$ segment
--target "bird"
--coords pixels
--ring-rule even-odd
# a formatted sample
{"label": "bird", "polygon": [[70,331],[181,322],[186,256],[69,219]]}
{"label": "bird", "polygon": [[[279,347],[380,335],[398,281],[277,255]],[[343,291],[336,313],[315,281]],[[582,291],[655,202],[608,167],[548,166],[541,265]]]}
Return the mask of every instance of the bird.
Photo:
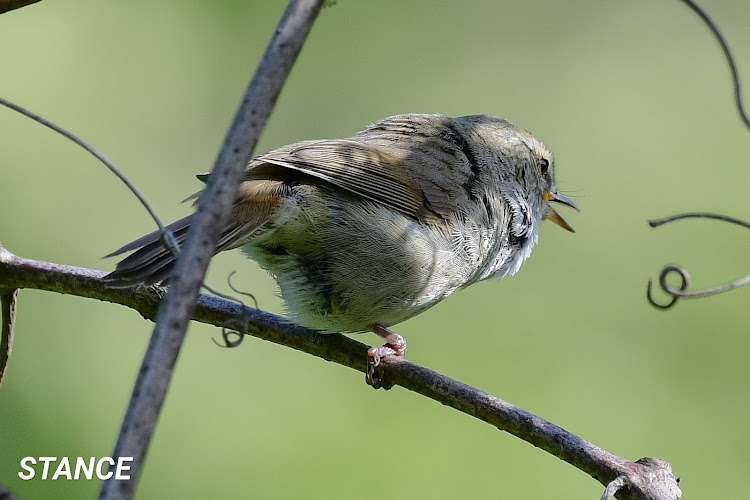
{"label": "bird", "polygon": [[[371,123],[350,138],[309,140],[283,146],[253,158],[246,167],[230,214],[216,247],[216,252],[239,248],[274,277],[289,313],[298,324],[325,332],[353,333],[371,331],[386,340],[385,345],[369,348],[368,365],[375,367],[385,355],[405,356],[407,340],[389,328],[430,308],[459,289],[489,278],[502,278],[517,273],[537,242],[541,221],[546,219],[573,233],[573,227],[550,205],[555,202],[578,210],[576,203],[556,190],[553,154],[548,147],[528,130],[505,119],[485,114],[454,118],[439,114],[409,114],[391,116]],[[163,243],[160,231],[152,232],[112,252],[107,258],[130,252],[104,279],[113,288],[168,282],[176,257]],[[179,246],[185,241],[193,215],[189,215],[167,226]],[[207,173],[197,177],[206,183]]]}

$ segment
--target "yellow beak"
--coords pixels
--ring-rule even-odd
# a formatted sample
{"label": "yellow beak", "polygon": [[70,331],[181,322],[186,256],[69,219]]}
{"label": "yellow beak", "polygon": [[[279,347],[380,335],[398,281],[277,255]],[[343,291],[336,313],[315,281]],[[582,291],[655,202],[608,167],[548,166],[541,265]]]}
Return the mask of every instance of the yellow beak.
{"label": "yellow beak", "polygon": [[[558,214],[549,204],[543,219],[547,219],[559,226],[571,232],[575,232],[574,230],[563,217]],[[579,207],[569,198],[559,193],[547,191],[544,195],[544,199],[547,201],[552,201],[564,204],[578,211],[580,211]]]}

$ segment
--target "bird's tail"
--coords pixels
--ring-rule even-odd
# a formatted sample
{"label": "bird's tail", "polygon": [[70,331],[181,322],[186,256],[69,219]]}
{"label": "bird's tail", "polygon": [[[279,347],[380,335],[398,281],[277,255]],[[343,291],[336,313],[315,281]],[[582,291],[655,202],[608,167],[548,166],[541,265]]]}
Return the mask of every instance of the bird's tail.
{"label": "bird's tail", "polygon": [[[109,254],[105,258],[116,256],[136,249],[136,251],[118,263],[115,270],[103,278],[111,287],[124,288],[141,284],[154,284],[164,280],[170,276],[176,258],[162,240],[162,233],[157,230],[134,241]],[[192,218],[192,214],[166,226],[166,229],[172,232],[177,243],[181,246],[185,240]]]}
{"label": "bird's tail", "polygon": [[[216,252],[234,248],[245,243],[248,237],[270,220],[281,200],[289,194],[289,188],[282,180],[252,179],[243,182],[239,188],[238,196],[227,223],[217,243]],[[163,241],[160,231],[155,231],[128,244],[105,257],[111,257],[132,251],[133,253],[118,263],[115,270],[103,278],[111,287],[125,288],[141,284],[149,285],[163,281],[172,274],[176,258]],[[165,227],[173,234],[178,245],[182,246],[186,239],[193,215],[189,215]],[[200,180],[205,180],[205,176],[199,176]]]}

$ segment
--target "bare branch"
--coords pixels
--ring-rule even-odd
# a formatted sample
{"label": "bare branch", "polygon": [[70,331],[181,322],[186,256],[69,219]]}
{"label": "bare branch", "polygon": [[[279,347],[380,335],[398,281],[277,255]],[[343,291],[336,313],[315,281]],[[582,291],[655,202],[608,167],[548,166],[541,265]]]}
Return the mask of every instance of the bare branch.
{"label": "bare branch", "polygon": [[[612,454],[542,418],[468,385],[408,361],[395,358],[385,358],[382,362],[384,380],[389,385],[398,385],[440,402],[510,433],[558,457],[590,475],[605,486],[616,480],[621,487],[607,489],[621,499],[641,499],[674,500],[679,498],[681,493],[668,462],[656,459],[643,459],[637,462],[631,462]],[[193,315],[193,320],[218,326],[222,326],[232,321],[247,321],[249,335],[299,350],[365,373],[368,346],[339,334],[325,334],[293,324],[286,318],[209,295],[200,294]],[[161,294],[150,286],[137,289],[111,289],[101,279],[105,272],[25,259],[14,255],[0,246],[0,284],[6,287],[32,288],[82,296],[125,305],[134,309],[149,320],[155,317]]]}
{"label": "bare branch", "polygon": [[186,243],[177,261],[167,294],[160,306],[151,340],[140,369],[114,452],[112,457],[134,457],[129,481],[105,481],[99,498],[130,498],[135,490],[143,463],[171,378],[208,264],[215,251],[221,228],[226,220],[235,197],[241,175],[252,154],[256,143],[283,85],[322,6],[324,0],[291,0],[284,13],[244,96],[201,198],[191,225]]}

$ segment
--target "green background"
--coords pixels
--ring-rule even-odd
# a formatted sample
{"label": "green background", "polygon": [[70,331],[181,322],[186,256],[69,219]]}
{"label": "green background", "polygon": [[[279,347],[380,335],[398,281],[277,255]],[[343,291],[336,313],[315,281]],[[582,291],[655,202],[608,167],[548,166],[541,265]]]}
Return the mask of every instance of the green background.
{"label": "green background", "polygon": [[[745,478],[750,467],[748,288],[711,298],[683,302],[666,314],[646,304],[645,285],[668,262],[682,263],[692,272],[695,288],[716,284],[748,273],[749,234],[721,222],[687,221],[651,230],[646,220],[684,211],[712,211],[748,218],[750,136],[734,110],[728,68],[706,27],[679,1],[341,1],[321,13],[265,131],[257,152],[302,139],[343,137],[381,117],[404,112],[487,113],[506,117],[531,129],[555,151],[560,189],[581,205],[582,213],[560,210],[576,229],[575,236],[546,223],[532,258],[514,278],[477,284],[395,329],[409,340],[409,358],[521,406],[624,458],[661,457],[672,462],[687,498],[745,498],[750,490]],[[508,434],[406,390],[372,391],[358,372],[252,338],[233,350],[215,348],[216,328],[194,324],[190,329],[138,489],[140,498],[258,497],[353,498],[600,498],[602,486],[573,467]],[[81,135],[120,166],[168,221],[190,211],[178,202],[200,188],[193,174],[209,170],[240,97],[285,6],[283,1],[47,1],[0,16],[0,94]],[[99,489],[98,481],[21,481],[17,475],[22,456],[109,456],[153,325],[130,309],[76,297],[24,289],[20,295],[17,339],[7,381],[0,391],[0,479],[22,498],[91,498]],[[108,171],[76,146],[18,114],[0,108],[0,242],[23,257],[107,270],[115,264],[100,257],[154,227],[144,209]],[[235,284],[254,293],[264,309],[283,313],[272,279],[235,251],[214,260],[208,281],[226,291],[226,275],[236,269]],[[750,83],[750,3],[702,0],[733,46],[743,74]],[[375,344],[374,334],[357,338]]]}

